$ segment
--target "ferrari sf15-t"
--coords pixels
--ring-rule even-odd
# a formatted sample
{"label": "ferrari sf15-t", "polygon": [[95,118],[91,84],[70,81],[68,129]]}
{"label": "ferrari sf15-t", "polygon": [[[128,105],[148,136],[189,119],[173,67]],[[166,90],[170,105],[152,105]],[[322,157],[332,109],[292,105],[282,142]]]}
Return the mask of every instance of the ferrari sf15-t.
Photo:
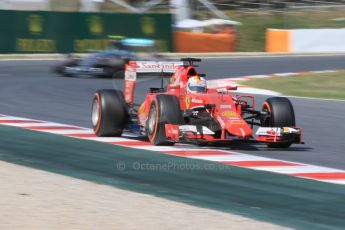
{"label": "ferrari sf15-t", "polygon": [[[236,140],[247,141],[257,141],[266,143],[268,147],[279,148],[286,148],[295,143],[301,143],[302,130],[296,126],[294,110],[290,101],[284,97],[273,97],[267,98],[259,110],[255,109],[255,103],[254,96],[246,94],[238,95],[234,93],[238,87],[231,85],[218,88],[207,88],[201,92],[188,91],[188,85],[191,78],[202,78],[198,73],[194,62],[202,60],[191,58],[185,58],[178,62],[148,62],[132,61],[126,67],[124,93],[118,90],[100,90],[95,93],[92,105],[92,123],[94,131],[97,136],[121,136],[124,130],[131,132],[137,132],[147,136],[150,142],[155,145],[172,145],[177,142],[203,144],[225,142],[232,142]],[[151,88],[141,104],[134,104],[134,94],[137,75],[141,73],[171,74],[168,85],[157,88]]]}

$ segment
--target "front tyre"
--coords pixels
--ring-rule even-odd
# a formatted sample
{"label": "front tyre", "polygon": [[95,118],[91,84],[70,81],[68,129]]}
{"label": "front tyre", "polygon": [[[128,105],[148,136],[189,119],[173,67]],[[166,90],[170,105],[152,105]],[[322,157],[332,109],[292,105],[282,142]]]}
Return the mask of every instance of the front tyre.
{"label": "front tyre", "polygon": [[65,70],[70,67],[74,67],[78,66],[80,60],[76,59],[68,59],[68,60],[61,64],[53,68],[53,72],[61,75],[67,77],[71,77],[74,75],[71,73],[69,73]]}
{"label": "front tyre", "polygon": [[121,135],[129,117],[128,114],[125,101],[122,92],[117,90],[106,89],[97,91],[93,99],[92,106],[92,123],[93,129],[96,135],[100,137],[111,136],[121,136]]}
{"label": "front tyre", "polygon": [[147,134],[149,139],[152,144],[157,145],[173,145],[175,142],[168,141],[165,134],[165,124],[173,124],[178,125],[183,123],[183,118],[181,112],[179,101],[176,97],[171,95],[161,94],[162,95],[157,95],[150,105],[150,109],[146,127]]}
{"label": "front tyre", "polygon": [[[295,116],[293,107],[289,99],[288,99],[284,97],[273,97],[266,99],[267,100],[263,103],[262,110],[263,112],[267,112],[269,115],[263,120],[261,125],[264,127],[295,127]],[[287,142],[268,143],[267,145],[271,148],[288,148],[292,143],[292,141]]]}

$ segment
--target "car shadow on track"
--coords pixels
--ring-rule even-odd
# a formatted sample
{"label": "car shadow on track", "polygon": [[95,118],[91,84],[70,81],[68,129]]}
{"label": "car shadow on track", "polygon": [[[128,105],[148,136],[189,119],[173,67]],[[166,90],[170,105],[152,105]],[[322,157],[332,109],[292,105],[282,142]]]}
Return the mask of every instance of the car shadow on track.
{"label": "car shadow on track", "polygon": [[[230,148],[230,150],[234,150],[253,151],[267,151],[265,152],[277,151],[292,152],[290,151],[297,152],[302,152],[314,150],[312,149],[314,148],[302,146],[292,146],[288,148],[270,148],[266,146],[267,145],[261,143],[251,144],[243,144],[245,143],[240,144],[232,143],[233,144],[229,144],[226,146],[221,146],[223,148]],[[221,147],[220,146],[216,146],[219,147]]]}
{"label": "car shadow on track", "polygon": [[[258,142],[254,140],[250,141],[246,141],[246,142],[238,140],[233,140],[235,141],[224,143],[206,143],[198,145],[196,144],[185,144],[194,148],[193,149],[200,147],[201,148],[208,148],[231,151],[235,150],[244,151],[254,151],[263,152],[261,151],[270,152],[278,151],[283,152],[301,152],[310,151],[314,149],[313,148],[299,145],[292,145],[291,147],[287,148],[269,148],[263,143]],[[126,138],[140,141],[149,142],[146,136],[127,136]]]}

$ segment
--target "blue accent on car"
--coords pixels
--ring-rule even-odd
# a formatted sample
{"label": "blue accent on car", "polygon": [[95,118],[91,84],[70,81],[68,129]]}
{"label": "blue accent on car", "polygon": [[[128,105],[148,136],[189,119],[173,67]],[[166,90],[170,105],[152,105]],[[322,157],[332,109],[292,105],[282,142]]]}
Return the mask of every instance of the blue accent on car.
{"label": "blue accent on car", "polygon": [[155,43],[154,40],[150,39],[134,38],[127,38],[122,40],[122,44],[128,46],[154,46]]}

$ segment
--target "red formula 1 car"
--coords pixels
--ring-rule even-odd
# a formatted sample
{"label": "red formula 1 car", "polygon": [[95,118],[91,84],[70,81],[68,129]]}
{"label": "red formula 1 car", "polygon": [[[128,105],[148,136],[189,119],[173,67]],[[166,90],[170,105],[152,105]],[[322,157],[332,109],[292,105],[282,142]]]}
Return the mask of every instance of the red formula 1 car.
{"label": "red formula 1 car", "polygon": [[[204,78],[197,71],[194,62],[202,60],[191,58],[185,58],[178,62],[130,62],[126,68],[124,93],[117,90],[101,90],[96,92],[92,105],[92,122],[94,130],[97,136],[120,136],[125,129],[133,132],[138,131],[147,136],[151,143],[155,145],[171,145],[177,142],[193,143],[197,144],[219,142],[230,142],[236,140],[248,141],[252,140],[267,143],[268,147],[284,148],[288,147],[293,143],[301,143],[302,129],[295,127],[295,117],[292,103],[285,97],[273,97],[266,99],[260,110],[255,110],[254,95],[234,95],[235,86],[229,86],[221,88],[207,88]],[[165,87],[157,88],[151,88],[142,104],[133,104],[136,78],[139,73],[150,73],[171,74],[170,81]],[[259,126],[254,136],[253,130],[255,126]]]}

